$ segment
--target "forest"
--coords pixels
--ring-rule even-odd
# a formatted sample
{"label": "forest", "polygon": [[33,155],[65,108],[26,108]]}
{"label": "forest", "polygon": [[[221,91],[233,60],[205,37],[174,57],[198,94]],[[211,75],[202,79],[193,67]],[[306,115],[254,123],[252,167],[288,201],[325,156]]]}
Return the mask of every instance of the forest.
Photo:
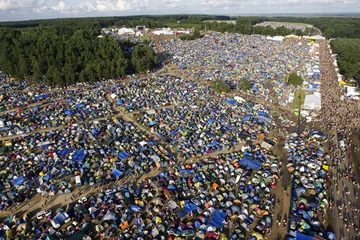
{"label": "forest", "polygon": [[[302,35],[312,35],[317,34],[317,30],[309,27],[305,31],[295,30],[290,30],[284,27],[273,28],[269,27],[257,27],[253,25],[266,21],[307,23],[311,24],[322,31],[323,35],[328,38],[355,38],[355,39],[332,40],[333,52],[339,54],[339,66],[343,74],[348,78],[353,77],[359,78],[358,43],[356,38],[360,38],[360,23],[359,18],[330,17],[238,17],[207,15],[194,15],[178,14],[180,15],[108,17],[37,20],[13,22],[0,22],[0,69],[4,72],[19,78],[27,77],[34,80],[43,79],[49,83],[71,83],[79,81],[93,81],[104,78],[112,78],[142,71],[146,71],[154,67],[158,62],[157,55],[144,43],[140,43],[141,46],[134,47],[135,51],[130,55],[124,54],[122,43],[117,41],[111,37],[97,38],[103,27],[134,27],[138,25],[144,25],[149,28],[160,28],[164,27],[179,28],[194,28],[197,32],[203,30],[210,30],[222,32],[236,32],[242,34],[282,35],[283,36],[291,34]],[[223,22],[219,23],[213,20],[236,20],[236,24],[230,24]],[[190,35],[182,38],[188,41],[202,36]]]}
{"label": "forest", "polygon": [[331,45],[333,52],[337,53],[338,55],[338,64],[340,68],[340,73],[344,75],[345,77],[349,78],[353,78],[360,82],[360,39],[337,39],[331,41]]}
{"label": "forest", "polygon": [[97,38],[100,33],[100,28],[71,26],[43,26],[18,30],[18,29],[4,28],[0,30],[0,69],[5,73],[11,75],[17,79],[26,78],[35,82],[43,79],[48,84],[60,84],[80,82],[86,82],[119,77],[132,73],[146,71],[154,67],[158,62],[157,57],[150,46],[145,42],[133,46],[135,50],[127,57],[122,49],[122,43],[107,35],[102,38]]}

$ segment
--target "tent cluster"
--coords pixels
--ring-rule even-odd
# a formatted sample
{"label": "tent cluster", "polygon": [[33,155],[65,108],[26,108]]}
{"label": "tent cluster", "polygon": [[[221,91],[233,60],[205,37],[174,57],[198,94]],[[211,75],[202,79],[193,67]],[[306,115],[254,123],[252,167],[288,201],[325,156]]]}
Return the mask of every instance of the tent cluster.
{"label": "tent cluster", "polygon": [[153,79],[145,79],[137,80],[113,86],[108,90],[112,91],[111,97],[115,100],[117,105],[129,111],[143,109],[152,109],[164,106],[189,102],[193,102],[206,99],[210,93],[210,88],[190,80],[187,80],[172,76],[164,75]]}
{"label": "tent cluster", "polygon": [[[232,223],[236,230],[229,239],[245,239],[246,231],[250,231],[251,225],[255,225],[253,235],[264,236],[272,225],[271,213],[276,200],[270,189],[277,183],[278,171],[277,160],[271,152],[258,146],[253,146],[245,150],[227,154],[223,154],[216,157],[203,160],[193,164],[179,166],[167,172],[163,172],[139,182],[105,188],[100,192],[89,197],[81,203],[72,204],[65,209],[67,214],[74,222],[82,222],[85,218],[95,231],[93,233],[95,238],[117,236],[121,238],[151,239],[171,239],[180,238],[203,239],[207,237],[211,239],[217,238],[228,239],[221,233],[230,228]],[[77,229],[71,229],[53,232],[52,235],[58,237],[73,236],[84,229],[84,223]],[[257,171],[242,164],[242,158],[250,155],[261,165]]]}
{"label": "tent cluster", "polygon": [[186,159],[197,157],[214,152],[232,148],[246,140],[255,140],[259,138],[263,139],[273,125],[271,117],[263,106],[250,103],[244,103],[236,101],[233,99],[219,100],[221,99],[197,104],[186,104],[182,106],[171,108],[165,108],[152,111],[142,111],[136,120],[142,124],[151,127],[154,132],[161,135],[166,143],[168,143],[172,146],[176,146],[176,151],[180,152],[182,157]]}
{"label": "tent cluster", "polygon": [[80,176],[82,183],[86,184],[91,182],[99,184],[114,181],[125,175],[137,175],[146,173],[158,167],[166,167],[176,159],[151,138],[147,137],[143,131],[135,128],[132,124],[121,119],[97,121],[41,134],[38,133],[9,141],[10,146],[0,149],[3,151],[0,162],[2,170],[0,174],[2,195],[0,207],[3,209],[8,207],[15,202],[20,202],[31,198],[34,194],[50,195],[72,191],[74,176]]}
{"label": "tent cluster", "polygon": [[[114,114],[110,103],[106,100],[104,91],[100,90],[94,91],[79,91],[71,93],[67,93],[68,95],[63,100],[53,101],[48,104],[42,105],[37,105],[33,107],[29,107],[16,111],[9,112],[2,116],[4,123],[4,127],[8,127],[10,131],[2,131],[3,134],[20,134],[33,131],[38,128],[45,128],[56,127],[60,125],[68,125],[78,121],[83,121]],[[43,99],[49,97],[48,93],[39,96]],[[60,97],[59,93],[56,97]]]}
{"label": "tent cluster", "polygon": [[286,94],[282,85],[286,80],[286,76],[290,73],[296,70],[301,73],[304,78],[308,78],[306,67],[299,64],[303,61],[311,65],[315,61],[312,56],[312,46],[305,44],[299,44],[299,42],[293,42],[287,45],[283,42],[267,40],[265,36],[253,35],[241,35],[233,33],[228,33],[222,34],[214,32],[199,39],[189,41],[173,40],[160,42],[165,50],[172,58],[172,60],[178,68],[189,72],[192,76],[211,80],[220,79],[230,81],[232,85],[237,86],[237,80],[244,78],[249,79],[253,85],[252,89],[258,97],[266,98],[269,93],[269,88],[264,87],[264,82],[270,79],[277,78],[273,85],[281,100],[287,100],[281,96]]}
{"label": "tent cluster", "polygon": [[327,137],[322,133],[317,130],[312,132],[303,132],[300,136],[296,133],[291,133],[286,141],[285,147],[288,151],[288,162],[287,166],[289,171],[292,175],[292,186],[289,222],[289,228],[288,239],[313,239],[313,236],[319,236],[328,239],[336,239],[327,236],[329,235],[333,236],[333,233],[326,233],[325,229],[321,222],[329,203],[327,193],[327,176],[330,160],[330,156],[324,152],[324,144]]}

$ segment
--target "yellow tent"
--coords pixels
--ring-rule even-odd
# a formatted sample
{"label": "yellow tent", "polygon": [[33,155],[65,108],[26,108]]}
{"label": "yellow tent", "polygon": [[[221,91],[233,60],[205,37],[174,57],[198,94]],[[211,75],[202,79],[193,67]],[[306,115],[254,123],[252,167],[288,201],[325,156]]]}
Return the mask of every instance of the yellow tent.
{"label": "yellow tent", "polygon": [[346,82],[342,80],[342,81],[339,82],[339,85],[346,85]]}
{"label": "yellow tent", "polygon": [[250,235],[253,236],[257,238],[257,240],[263,240],[264,239],[263,235],[262,235],[259,233],[256,232]]}

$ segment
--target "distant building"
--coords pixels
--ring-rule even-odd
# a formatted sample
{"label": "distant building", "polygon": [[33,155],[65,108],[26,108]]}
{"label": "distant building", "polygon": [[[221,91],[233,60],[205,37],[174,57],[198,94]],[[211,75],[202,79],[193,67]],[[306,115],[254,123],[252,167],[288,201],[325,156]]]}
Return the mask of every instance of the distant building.
{"label": "distant building", "polygon": [[136,28],[136,31],[145,31],[145,28],[147,28],[143,25],[138,25],[140,26],[136,26],[135,30]]}

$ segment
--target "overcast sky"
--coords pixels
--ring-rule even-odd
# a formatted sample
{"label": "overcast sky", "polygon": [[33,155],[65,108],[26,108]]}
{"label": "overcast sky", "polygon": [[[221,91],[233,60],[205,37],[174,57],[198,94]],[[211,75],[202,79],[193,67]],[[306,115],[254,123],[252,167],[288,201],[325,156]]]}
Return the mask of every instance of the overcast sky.
{"label": "overcast sky", "polygon": [[360,13],[360,0],[0,0],[0,21],[5,21],[35,19],[67,17],[113,16],[151,14],[176,14],[187,13],[237,15],[242,14],[279,13],[285,14],[292,13]]}

